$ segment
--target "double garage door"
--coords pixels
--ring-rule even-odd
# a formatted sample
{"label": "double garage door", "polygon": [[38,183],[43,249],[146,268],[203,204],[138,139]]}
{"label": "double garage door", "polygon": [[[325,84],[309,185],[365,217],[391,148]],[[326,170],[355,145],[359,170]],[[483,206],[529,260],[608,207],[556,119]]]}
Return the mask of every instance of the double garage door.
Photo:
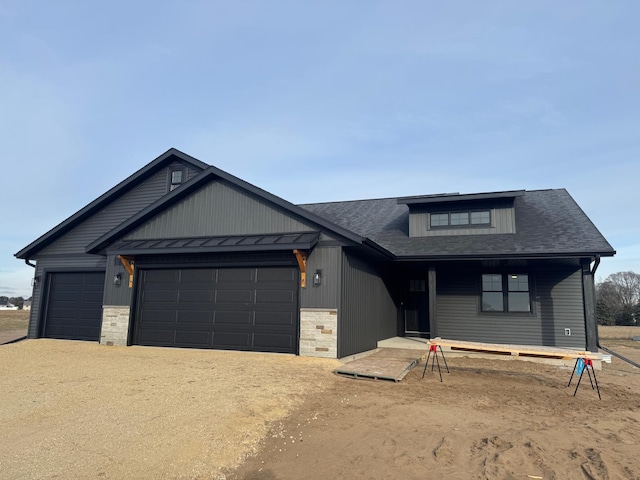
{"label": "double garage door", "polygon": [[133,337],[133,343],[141,345],[224,349],[288,353],[297,353],[298,323],[298,269],[291,267],[262,267],[258,268],[196,268],[140,269],[138,273],[138,294]]}

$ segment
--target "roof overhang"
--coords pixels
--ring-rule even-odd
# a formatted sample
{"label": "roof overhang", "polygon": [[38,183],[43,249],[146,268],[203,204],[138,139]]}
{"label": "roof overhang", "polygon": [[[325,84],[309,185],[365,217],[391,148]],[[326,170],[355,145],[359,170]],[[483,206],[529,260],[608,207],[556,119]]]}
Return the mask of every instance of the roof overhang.
{"label": "roof overhang", "polygon": [[18,252],[14,256],[21,259],[28,259],[79,224],[129,191],[142,181],[149,177],[172,162],[177,160],[187,163],[200,170],[205,170],[210,166],[174,148],[171,148],[148,164],[99,197]]}
{"label": "roof overhang", "polygon": [[514,191],[491,192],[486,193],[464,194],[455,193],[453,194],[445,194],[407,197],[402,197],[397,200],[398,204],[405,204],[409,206],[416,205],[436,204],[457,202],[483,200],[511,199],[525,195],[525,190],[512,190]]}
{"label": "roof overhang", "polygon": [[296,233],[257,235],[200,237],[165,239],[129,240],[123,240],[114,244],[107,249],[107,254],[128,255],[134,256],[141,255],[192,254],[213,253],[252,252],[299,250],[310,250],[316,245],[320,236],[320,232],[304,232]]}
{"label": "roof overhang", "polygon": [[582,258],[611,257],[615,255],[616,251],[607,251],[605,252],[584,252],[562,253],[544,253],[536,254],[532,253],[514,254],[469,254],[447,255],[429,255],[413,256],[409,255],[405,256],[399,255],[394,258],[398,262],[421,261],[471,261],[494,260],[507,260],[511,259],[526,260],[539,260],[569,258]]}

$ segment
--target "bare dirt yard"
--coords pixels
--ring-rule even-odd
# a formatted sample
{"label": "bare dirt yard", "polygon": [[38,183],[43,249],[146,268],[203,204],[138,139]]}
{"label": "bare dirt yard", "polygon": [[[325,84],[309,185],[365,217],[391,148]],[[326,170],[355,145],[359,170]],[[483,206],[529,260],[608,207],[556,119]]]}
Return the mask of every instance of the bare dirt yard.
{"label": "bare dirt yard", "polygon": [[332,372],[338,361],[264,354],[141,347],[108,347],[88,342],[46,340],[41,339],[0,346],[0,479],[218,479],[221,469],[231,467],[256,450],[272,423],[283,419],[301,404],[304,396],[316,396],[335,382]]}
{"label": "bare dirt yard", "polygon": [[[640,370],[615,358],[596,373],[601,389],[602,401],[593,390],[585,373],[577,395],[573,396],[575,382],[567,389],[571,369],[518,361],[450,358],[451,373],[445,375],[443,384],[432,372],[421,380],[422,368],[416,368],[400,383],[336,378],[331,388],[310,398],[293,414],[273,427],[258,453],[226,478],[250,480],[326,479],[330,478],[365,479],[640,479]],[[640,358],[640,343],[630,347]]]}
{"label": "bare dirt yard", "polygon": [[[0,479],[96,478],[285,480],[290,479],[532,479],[640,479],[640,370],[615,358],[596,373],[602,392],[601,402],[585,376],[575,398],[567,384],[572,369],[526,362],[469,358],[448,358],[450,370],[442,384],[434,372],[421,379],[422,366],[413,369],[402,382],[355,380],[330,373],[339,362],[280,355],[136,347],[105,347],[90,343],[46,340],[30,340],[0,347]],[[636,355],[640,343],[621,338]]]}

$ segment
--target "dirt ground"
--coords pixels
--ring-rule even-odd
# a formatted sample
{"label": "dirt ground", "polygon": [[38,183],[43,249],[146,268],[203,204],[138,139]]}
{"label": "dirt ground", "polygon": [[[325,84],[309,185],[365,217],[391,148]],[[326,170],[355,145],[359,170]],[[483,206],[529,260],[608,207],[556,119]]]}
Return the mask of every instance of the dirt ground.
{"label": "dirt ground", "polygon": [[0,346],[0,479],[219,479],[221,469],[231,467],[256,450],[272,423],[284,418],[302,403],[303,395],[316,396],[335,381],[331,370],[338,365],[338,361],[265,354],[143,347],[108,347],[89,342],[59,341],[41,339]]}
{"label": "dirt ground", "polygon": [[[615,358],[596,373],[603,394],[601,401],[585,376],[575,398],[567,386],[571,369],[518,361],[448,358],[451,373],[444,373],[444,383],[431,371],[421,380],[422,366],[414,368],[401,383],[350,379],[330,373],[339,362],[282,355],[139,347],[106,347],[86,342],[31,340],[0,346],[0,479],[211,479],[215,480],[362,479],[531,479],[640,479],[640,370]],[[640,363],[640,343],[623,339],[609,339],[604,345]]]}
{"label": "dirt ground", "polygon": [[[615,359],[596,372],[602,395],[601,402],[585,376],[575,398],[573,389],[566,386],[571,373],[569,369],[517,361],[450,358],[451,373],[445,375],[443,384],[431,371],[421,380],[422,368],[415,368],[401,383],[335,378],[332,388],[307,400],[294,414],[274,426],[257,456],[251,457],[237,470],[228,474],[228,479],[269,480],[346,478],[351,479],[421,479],[436,478],[471,479],[640,479],[640,370]],[[633,351],[640,362],[640,350]]]}

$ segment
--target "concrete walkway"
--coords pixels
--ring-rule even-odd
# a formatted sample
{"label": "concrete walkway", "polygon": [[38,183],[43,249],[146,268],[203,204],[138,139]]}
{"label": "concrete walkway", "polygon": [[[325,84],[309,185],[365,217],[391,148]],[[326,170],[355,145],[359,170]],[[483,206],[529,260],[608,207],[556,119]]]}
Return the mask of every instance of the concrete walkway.
{"label": "concrete walkway", "polygon": [[26,330],[20,329],[22,330],[12,330],[0,332],[0,345],[13,342],[26,336],[27,334]]}

